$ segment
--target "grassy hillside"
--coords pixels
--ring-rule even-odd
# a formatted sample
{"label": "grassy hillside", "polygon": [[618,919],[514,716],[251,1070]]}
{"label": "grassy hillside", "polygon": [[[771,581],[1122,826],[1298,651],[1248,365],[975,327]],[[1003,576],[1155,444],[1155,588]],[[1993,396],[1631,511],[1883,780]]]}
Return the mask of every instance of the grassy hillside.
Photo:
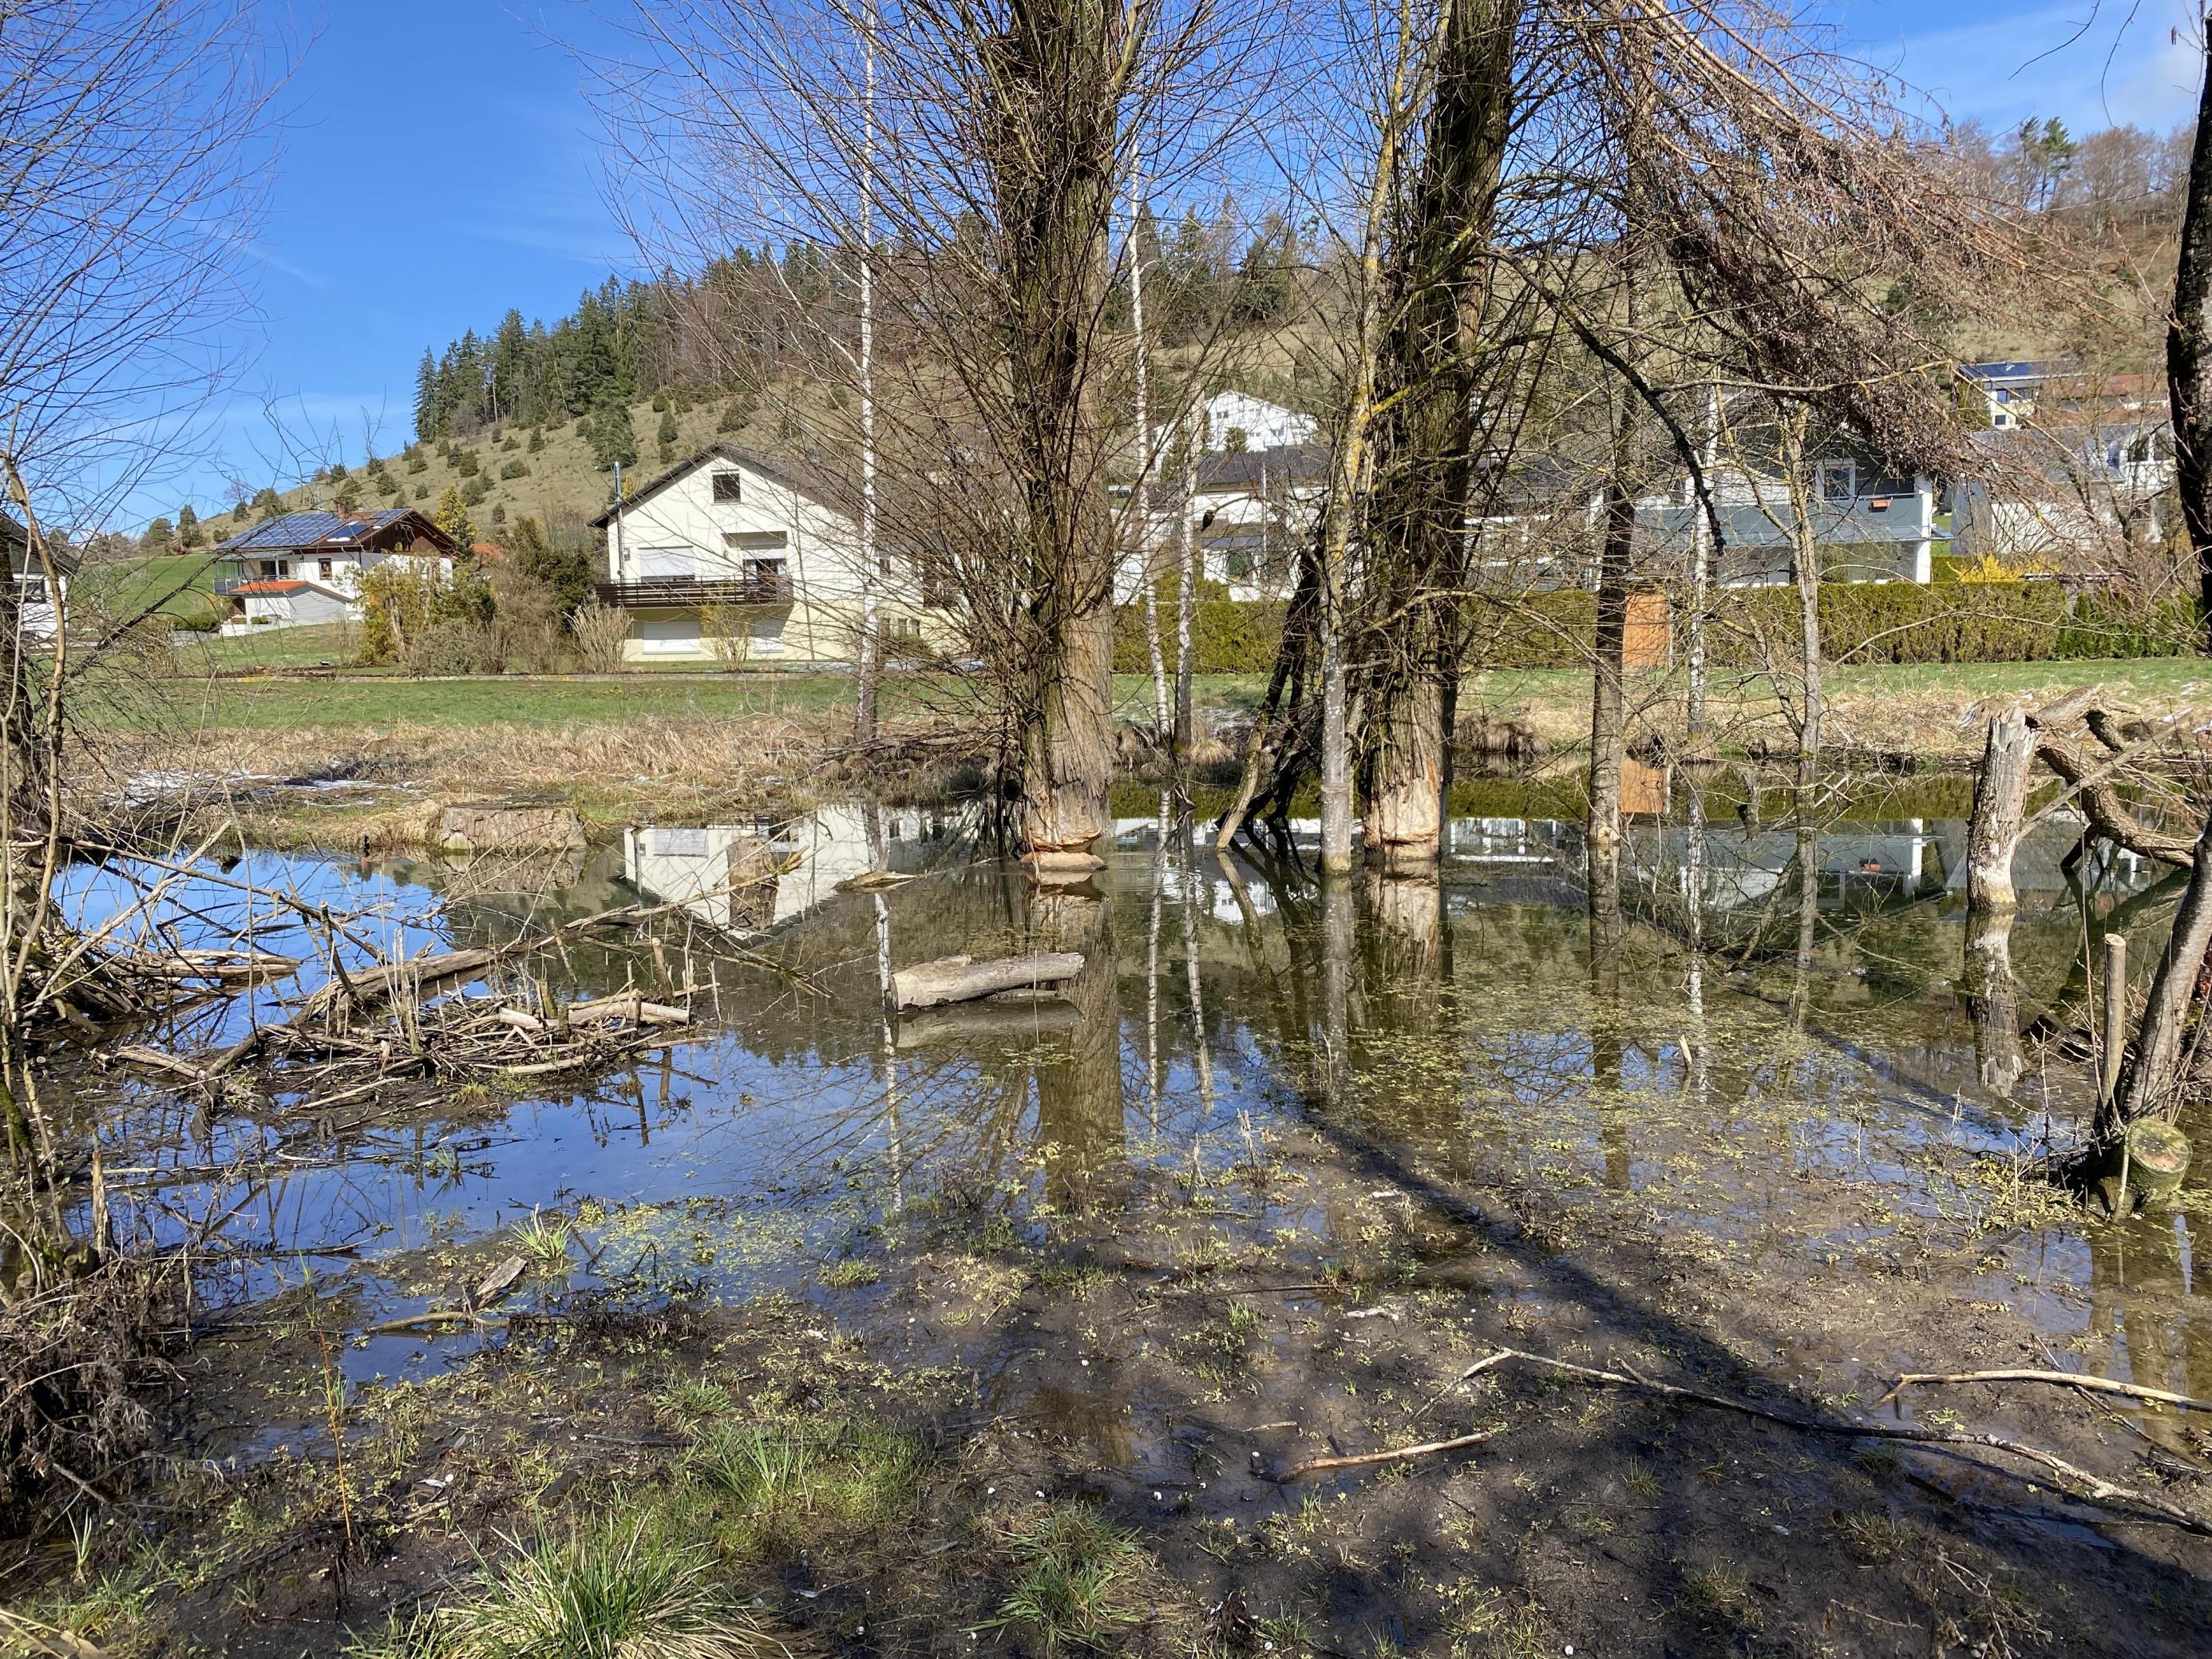
{"label": "grassy hillside", "polygon": [[173,617],[180,626],[206,626],[210,619],[214,574],[211,551],[203,550],[87,567],[76,576],[71,590],[76,603],[94,605],[110,616],[129,617],[152,611]]}
{"label": "grassy hillside", "polygon": [[[520,516],[534,516],[543,524],[587,520],[611,502],[612,477],[595,467],[591,444],[571,422],[542,429],[540,450],[531,453],[529,429],[506,426],[492,428],[467,441],[422,444],[413,452],[422,470],[404,456],[386,457],[381,475],[392,487],[381,489],[370,472],[356,467],[348,476],[358,483],[362,511],[409,506],[433,513],[447,488],[470,483],[464,456],[471,458],[487,493],[468,510],[479,538],[497,542]],[[766,404],[735,432],[717,432],[729,399],[716,399],[676,411],[678,435],[668,453],[678,459],[718,439],[757,448],[775,450],[778,412]],[[631,409],[641,456],[633,473],[640,482],[653,477],[665,467],[657,435],[662,415],[643,401]],[[328,479],[303,483],[280,496],[288,511],[335,507],[343,481]],[[227,513],[207,520],[209,530],[220,539],[248,527],[261,515],[250,508],[243,519]],[[507,470],[520,470],[523,476],[501,477]]]}

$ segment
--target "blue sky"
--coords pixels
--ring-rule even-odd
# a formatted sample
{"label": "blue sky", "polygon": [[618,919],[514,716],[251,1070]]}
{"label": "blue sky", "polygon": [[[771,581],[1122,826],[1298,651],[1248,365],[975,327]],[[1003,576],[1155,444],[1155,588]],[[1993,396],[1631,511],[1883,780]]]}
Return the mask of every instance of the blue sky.
{"label": "blue sky", "polygon": [[[576,0],[267,0],[272,23],[306,40],[276,165],[269,219],[254,248],[258,311],[239,331],[245,366],[237,389],[211,416],[206,445],[131,503],[140,520],[190,497],[203,512],[224,505],[226,478],[287,483],[333,453],[357,464],[368,443],[389,454],[410,436],[413,374],[423,348],[494,324],[510,305],[549,319],[568,310],[581,289],[630,264],[630,250],[605,202],[600,128],[581,91],[586,73],[560,40],[611,44]],[[1954,112],[2000,128],[2055,113],[2079,132],[2122,120],[2162,131],[2191,114],[2200,62],[2190,41],[2168,42],[2188,13],[2179,0],[2144,0],[2126,27],[2127,5],[2077,0],[1835,0],[1826,13],[1869,61],[1900,72]],[[2081,40],[2038,61],[2087,22]]]}

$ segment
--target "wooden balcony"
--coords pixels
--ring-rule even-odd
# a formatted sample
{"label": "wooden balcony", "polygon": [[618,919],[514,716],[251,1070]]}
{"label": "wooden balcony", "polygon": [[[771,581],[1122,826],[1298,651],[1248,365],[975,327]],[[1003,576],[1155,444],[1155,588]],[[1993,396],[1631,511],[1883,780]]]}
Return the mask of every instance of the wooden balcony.
{"label": "wooden balcony", "polygon": [[639,608],[780,605],[792,604],[793,593],[788,578],[780,576],[745,579],[702,579],[691,577],[649,577],[619,582],[598,582],[593,586],[599,603],[616,607]]}

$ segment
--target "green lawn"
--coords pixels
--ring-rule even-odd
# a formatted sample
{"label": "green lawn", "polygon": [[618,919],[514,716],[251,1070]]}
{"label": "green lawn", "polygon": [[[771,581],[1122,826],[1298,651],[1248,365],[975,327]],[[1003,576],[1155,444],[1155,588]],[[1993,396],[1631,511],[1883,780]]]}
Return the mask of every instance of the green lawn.
{"label": "green lawn", "polygon": [[[673,674],[649,672],[592,679],[510,676],[469,680],[416,680],[392,672],[375,678],[179,680],[172,708],[189,708],[191,725],[250,730],[400,725],[471,726],[503,724],[554,726],[650,716],[711,720],[821,711],[851,704],[853,681],[842,673]],[[1876,702],[1887,696],[1950,695],[1963,705],[1996,691],[2053,696],[2075,686],[2102,684],[2123,702],[2173,702],[2212,696],[2212,665],[2201,658],[2021,665],[1838,666],[1829,672],[1832,696]],[[1570,725],[1587,719],[1589,677],[1574,670],[1498,671],[1472,673],[1462,688],[1462,707],[1500,712],[1523,708]],[[884,713],[892,718],[921,710],[957,716],[963,707],[962,690],[938,680],[894,678],[884,689]],[[1200,676],[1194,691],[1200,707],[1241,713],[1255,706],[1265,690],[1264,676]],[[319,661],[314,629],[293,629],[220,645],[264,649],[264,667]],[[1149,676],[1121,675],[1115,680],[1118,714],[1125,720],[1149,720],[1153,696]],[[1716,699],[1759,699],[1770,695],[1763,686],[1717,678]],[[227,666],[249,665],[234,655]]]}
{"label": "green lawn", "polygon": [[79,602],[92,602],[112,616],[134,616],[155,611],[180,619],[204,620],[209,610],[215,577],[211,552],[204,550],[155,556],[84,568],[73,581],[70,591]]}

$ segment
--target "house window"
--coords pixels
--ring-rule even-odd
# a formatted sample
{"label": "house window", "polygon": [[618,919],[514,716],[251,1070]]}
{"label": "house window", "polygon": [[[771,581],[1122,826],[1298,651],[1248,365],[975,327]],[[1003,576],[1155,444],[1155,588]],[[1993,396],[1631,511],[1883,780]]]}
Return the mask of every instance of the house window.
{"label": "house window", "polygon": [[691,580],[696,575],[696,557],[694,550],[687,546],[643,548],[637,554],[637,580]]}
{"label": "house window", "polygon": [[326,583],[333,580],[334,571],[333,561],[329,558],[323,558],[318,561],[319,574],[321,580]]}
{"label": "house window", "polygon": [[1824,502],[1849,503],[1856,498],[1855,464],[1848,460],[1820,463],[1818,474],[1819,493]]}
{"label": "house window", "polygon": [[921,630],[919,620],[912,617],[894,615],[886,619],[888,635],[890,639],[900,641],[912,641],[920,639]]}
{"label": "house window", "polygon": [[763,587],[781,588],[785,581],[786,562],[782,558],[749,558],[744,562],[745,577],[747,580]]}
{"label": "house window", "polygon": [[738,503],[742,501],[742,474],[735,471],[717,471],[711,475],[712,501],[718,504]]}
{"label": "house window", "polygon": [[260,578],[265,580],[280,580],[284,573],[282,561],[272,559],[262,559],[258,562],[258,574]]}

